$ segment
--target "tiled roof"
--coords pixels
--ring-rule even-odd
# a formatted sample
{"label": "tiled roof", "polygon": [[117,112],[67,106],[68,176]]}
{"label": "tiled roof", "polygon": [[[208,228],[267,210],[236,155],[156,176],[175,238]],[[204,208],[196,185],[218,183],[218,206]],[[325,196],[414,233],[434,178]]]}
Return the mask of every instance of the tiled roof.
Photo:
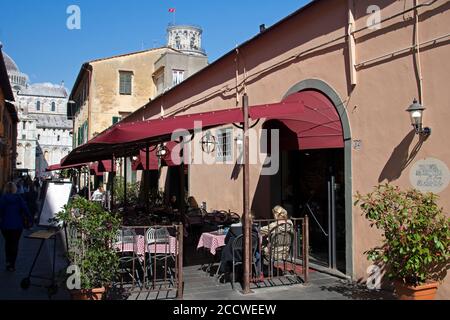
{"label": "tiled roof", "polygon": [[33,114],[33,116],[37,121],[37,127],[40,128],[50,128],[67,129],[71,129],[72,127],[72,121],[68,120],[66,115],[61,115],[39,114]]}

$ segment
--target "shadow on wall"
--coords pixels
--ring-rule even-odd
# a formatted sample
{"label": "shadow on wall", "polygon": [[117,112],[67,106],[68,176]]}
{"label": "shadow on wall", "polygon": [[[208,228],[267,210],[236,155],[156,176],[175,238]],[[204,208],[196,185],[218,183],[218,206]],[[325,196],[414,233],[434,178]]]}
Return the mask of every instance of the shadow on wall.
{"label": "shadow on wall", "polygon": [[413,141],[416,134],[414,130],[411,130],[405,137],[401,142],[394,150],[382,171],[379,177],[378,182],[380,183],[386,180],[390,182],[394,181],[401,177],[402,173],[411,163],[413,161],[420,150],[426,138],[421,136],[418,142],[410,152],[410,146]]}

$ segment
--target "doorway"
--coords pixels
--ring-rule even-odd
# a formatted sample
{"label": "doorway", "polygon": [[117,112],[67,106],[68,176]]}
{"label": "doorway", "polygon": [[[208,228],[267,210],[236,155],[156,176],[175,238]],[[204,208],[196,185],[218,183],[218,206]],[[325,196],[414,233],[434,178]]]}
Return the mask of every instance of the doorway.
{"label": "doorway", "polygon": [[301,218],[308,214],[310,222],[310,255],[312,263],[331,269],[346,273],[346,261],[345,198],[344,149],[321,149],[312,151],[305,150],[285,151],[281,152],[281,169],[278,177],[273,177],[280,188],[272,188],[272,190],[278,190],[277,194],[272,193],[272,205],[281,204],[293,218]]}

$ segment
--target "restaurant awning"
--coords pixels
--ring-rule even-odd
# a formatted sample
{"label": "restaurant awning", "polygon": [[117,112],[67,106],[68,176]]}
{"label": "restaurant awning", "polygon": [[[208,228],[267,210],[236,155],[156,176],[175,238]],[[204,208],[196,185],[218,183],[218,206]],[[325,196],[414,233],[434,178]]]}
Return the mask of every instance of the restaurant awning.
{"label": "restaurant awning", "polygon": [[300,98],[304,103],[305,108],[303,113],[299,114],[284,116],[277,116],[272,118],[268,118],[264,125],[265,129],[280,129],[280,150],[306,150],[319,149],[344,148],[343,131],[339,114],[330,100],[318,91],[303,91],[287,97],[285,102],[298,101]]}
{"label": "restaurant awning", "polygon": [[[163,119],[148,120],[139,122],[119,123],[100,134],[87,143],[73,150],[63,162],[64,165],[88,161],[95,161],[108,159],[114,156],[119,157],[136,155],[139,149],[148,144],[153,144],[165,141],[170,141],[171,134],[179,130],[186,130],[191,131],[200,126],[203,130],[209,128],[232,123],[242,123],[243,119],[242,108],[235,108],[233,109],[221,110],[202,113],[179,116],[175,116]],[[291,101],[255,106],[250,107],[249,115],[251,119],[256,120],[263,118],[278,118],[284,116],[286,117],[300,114],[305,110],[303,100]]]}
{"label": "restaurant awning", "polygon": [[51,165],[46,168],[46,172],[58,171],[68,169],[78,169],[84,166],[85,166],[89,165],[85,163],[83,164],[78,164],[63,166],[60,164]]}
{"label": "restaurant awning", "polygon": [[[112,168],[111,160],[104,160],[102,161],[98,161],[94,163],[91,163],[89,167],[92,175],[95,175],[99,176],[106,172],[111,172],[113,171]],[[114,168],[114,173],[116,170],[116,168]]]}
{"label": "restaurant awning", "polygon": [[146,149],[140,149],[139,156],[138,154],[137,159],[132,162],[132,169],[133,171],[137,171],[150,170],[150,171],[159,169],[159,162],[156,153],[156,149],[157,148],[153,147],[149,149],[149,166],[147,169],[147,164]]}

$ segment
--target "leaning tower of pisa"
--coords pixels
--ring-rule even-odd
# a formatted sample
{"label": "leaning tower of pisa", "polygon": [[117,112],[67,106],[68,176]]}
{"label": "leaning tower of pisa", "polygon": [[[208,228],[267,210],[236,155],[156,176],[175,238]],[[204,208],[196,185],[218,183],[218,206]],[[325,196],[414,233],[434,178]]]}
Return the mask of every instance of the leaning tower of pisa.
{"label": "leaning tower of pisa", "polygon": [[175,49],[187,54],[196,55],[206,56],[205,50],[202,47],[202,29],[199,27],[187,25],[170,25],[167,30],[168,40],[168,47]]}

